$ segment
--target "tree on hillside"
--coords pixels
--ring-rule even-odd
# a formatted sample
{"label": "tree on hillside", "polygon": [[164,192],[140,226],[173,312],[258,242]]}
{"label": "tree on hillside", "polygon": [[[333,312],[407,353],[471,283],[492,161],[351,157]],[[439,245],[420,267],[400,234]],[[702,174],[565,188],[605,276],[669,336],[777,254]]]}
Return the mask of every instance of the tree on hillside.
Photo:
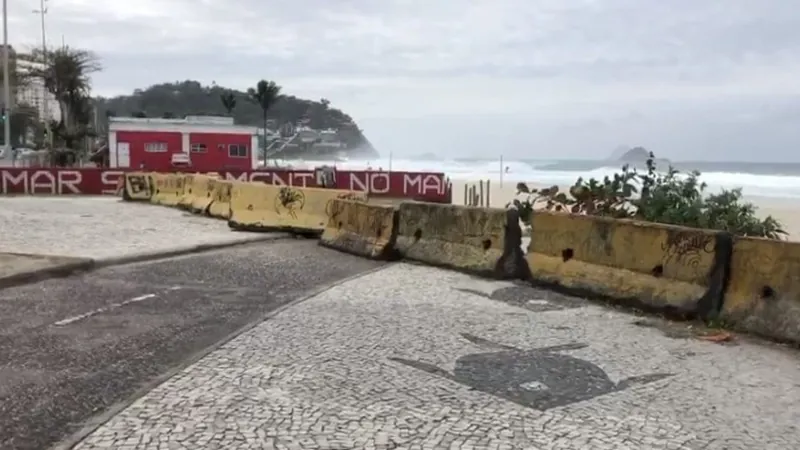
{"label": "tree on hillside", "polygon": [[230,90],[220,95],[220,99],[223,106],[229,115],[233,115],[233,111],[236,107],[237,103],[235,94]]}
{"label": "tree on hillside", "polygon": [[268,113],[271,108],[279,101],[280,97],[281,87],[277,85],[274,81],[269,81],[261,79],[257,84],[255,88],[248,89],[248,94],[251,100],[261,108],[262,113],[264,133],[263,146],[263,162],[266,167],[267,155],[267,131]]}
{"label": "tree on hillside", "polygon": [[93,115],[93,107],[90,95],[91,85],[90,74],[99,71],[101,67],[95,55],[87,50],[70,48],[65,46],[45,53],[38,52],[38,57],[42,63],[41,68],[31,70],[31,75],[42,80],[47,91],[53,94],[59,105],[61,116],[60,120],[52,124],[52,130],[54,137],[58,138],[67,149],[76,150],[79,142],[85,138],[94,134],[91,126]]}

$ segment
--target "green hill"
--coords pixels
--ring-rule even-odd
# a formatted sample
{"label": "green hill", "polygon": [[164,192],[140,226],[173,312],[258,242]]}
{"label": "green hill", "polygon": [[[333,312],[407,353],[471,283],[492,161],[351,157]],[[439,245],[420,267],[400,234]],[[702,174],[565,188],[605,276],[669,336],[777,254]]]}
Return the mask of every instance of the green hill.
{"label": "green hill", "polygon": [[[108,98],[99,97],[94,99],[101,129],[106,129],[106,118],[110,116],[129,116],[163,118],[183,117],[187,115],[215,115],[224,116],[228,114],[221,100],[221,95],[231,91],[236,99],[236,105],[231,114],[236,124],[263,127],[263,118],[261,109],[249,99],[245,92],[217,86],[205,86],[196,81],[188,80],[180,82],[158,84],[145,89],[137,89],[132,94]],[[330,107],[328,101],[324,99],[317,101],[302,99],[289,95],[282,95],[280,100],[268,112],[269,128],[275,131],[287,124],[305,123],[309,127],[317,130],[332,129],[340,130],[337,134],[347,146],[349,153],[355,153],[359,156],[375,157],[377,153],[350,116],[338,109]]]}

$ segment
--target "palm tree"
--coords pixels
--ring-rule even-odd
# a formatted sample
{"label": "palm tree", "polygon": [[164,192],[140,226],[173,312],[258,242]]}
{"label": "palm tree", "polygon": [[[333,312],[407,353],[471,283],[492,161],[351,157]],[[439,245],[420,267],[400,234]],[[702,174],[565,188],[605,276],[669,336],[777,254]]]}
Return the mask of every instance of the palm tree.
{"label": "palm tree", "polygon": [[31,76],[41,79],[47,91],[53,94],[59,105],[61,117],[53,132],[64,141],[65,147],[74,150],[78,141],[92,134],[90,127],[92,115],[92,110],[90,92],[91,88],[90,75],[95,72],[100,71],[101,67],[95,55],[87,50],[76,49],[65,46],[45,53],[39,51],[38,56],[42,63],[40,68],[31,70]]}
{"label": "palm tree", "polygon": [[267,160],[267,122],[269,109],[275,105],[280,98],[281,87],[277,85],[274,81],[267,81],[262,79],[257,84],[255,89],[253,88],[248,89],[248,97],[261,108],[263,115],[264,128],[263,151],[263,160],[265,167]]}
{"label": "palm tree", "polygon": [[229,116],[231,115],[237,104],[235,96],[233,92],[229,90],[220,95],[220,99]]}

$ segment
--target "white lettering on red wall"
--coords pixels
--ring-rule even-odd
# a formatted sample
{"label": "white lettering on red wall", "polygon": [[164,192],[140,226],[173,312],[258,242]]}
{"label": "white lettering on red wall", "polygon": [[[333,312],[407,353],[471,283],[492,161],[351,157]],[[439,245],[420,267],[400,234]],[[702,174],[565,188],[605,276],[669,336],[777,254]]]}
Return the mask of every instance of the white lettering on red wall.
{"label": "white lettering on red wall", "polygon": [[[119,182],[126,170],[78,169],[0,169],[0,193],[10,194],[93,195],[112,195],[118,193]],[[396,197],[423,198],[429,201],[447,201],[448,188],[442,174],[370,172],[366,171],[337,171],[337,188],[364,191],[374,195]],[[219,173],[226,180],[261,182],[276,185],[287,185],[301,187],[317,187],[314,171],[225,171]]]}
{"label": "white lettering on red wall", "polygon": [[414,177],[404,173],[403,182],[403,195],[423,195],[434,194],[443,195],[445,192],[444,184],[440,176],[431,174],[419,174]]}
{"label": "white lettering on red wall", "polygon": [[384,172],[364,172],[360,175],[357,173],[351,172],[349,175],[350,179],[349,190],[364,191],[370,194],[385,194],[390,192],[391,188],[391,180],[389,174]]}
{"label": "white lettering on red wall", "polygon": [[76,171],[57,171],[58,194],[81,194],[80,185],[83,178],[81,173]]}
{"label": "white lettering on red wall", "polygon": [[281,172],[283,173],[270,172],[272,185],[284,185],[302,187],[308,187],[310,179],[313,183],[313,173],[305,172]]}
{"label": "white lettering on red wall", "polygon": [[[23,193],[29,193],[27,171],[23,171],[16,175],[8,171],[2,171],[0,174],[1,179],[0,182],[0,186],[2,189],[2,193],[14,193],[18,192]],[[20,185],[22,185],[22,190],[18,189]]]}
{"label": "white lettering on red wall", "polygon": [[225,180],[240,181],[261,182],[276,185],[285,185],[303,187],[313,186],[314,174],[310,172],[280,172],[257,171],[249,173],[243,172],[237,176],[229,172],[225,172]]}
{"label": "white lettering on red wall", "polygon": [[48,194],[52,195],[61,194],[81,194],[81,184],[83,181],[83,177],[80,171],[70,170],[48,171],[50,170],[24,170],[19,172],[15,175],[9,171],[2,171],[2,180],[0,183],[3,193],[42,194]]}
{"label": "white lettering on red wall", "polygon": [[123,172],[121,171],[103,171],[101,174],[101,179],[102,189],[101,194],[106,195],[116,195]]}
{"label": "white lettering on red wall", "polygon": [[[230,181],[248,182],[248,174],[243,172],[237,176],[236,176],[229,172],[225,172],[225,180]],[[251,175],[251,180],[249,181],[252,181],[252,177]]]}

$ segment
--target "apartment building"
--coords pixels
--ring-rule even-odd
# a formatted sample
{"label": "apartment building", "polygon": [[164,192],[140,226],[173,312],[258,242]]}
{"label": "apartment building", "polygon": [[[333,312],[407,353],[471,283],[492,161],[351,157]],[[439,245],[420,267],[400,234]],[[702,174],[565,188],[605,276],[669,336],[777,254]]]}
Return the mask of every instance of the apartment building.
{"label": "apartment building", "polygon": [[[44,87],[43,80],[32,77],[27,80],[26,85],[16,87],[15,91],[15,104],[27,104],[37,109],[40,118],[59,121],[61,117],[61,113],[59,105],[54,95],[47,91]],[[22,74],[26,74],[42,67],[41,63],[36,61],[28,54],[19,53],[15,55],[16,61],[17,70]]]}

